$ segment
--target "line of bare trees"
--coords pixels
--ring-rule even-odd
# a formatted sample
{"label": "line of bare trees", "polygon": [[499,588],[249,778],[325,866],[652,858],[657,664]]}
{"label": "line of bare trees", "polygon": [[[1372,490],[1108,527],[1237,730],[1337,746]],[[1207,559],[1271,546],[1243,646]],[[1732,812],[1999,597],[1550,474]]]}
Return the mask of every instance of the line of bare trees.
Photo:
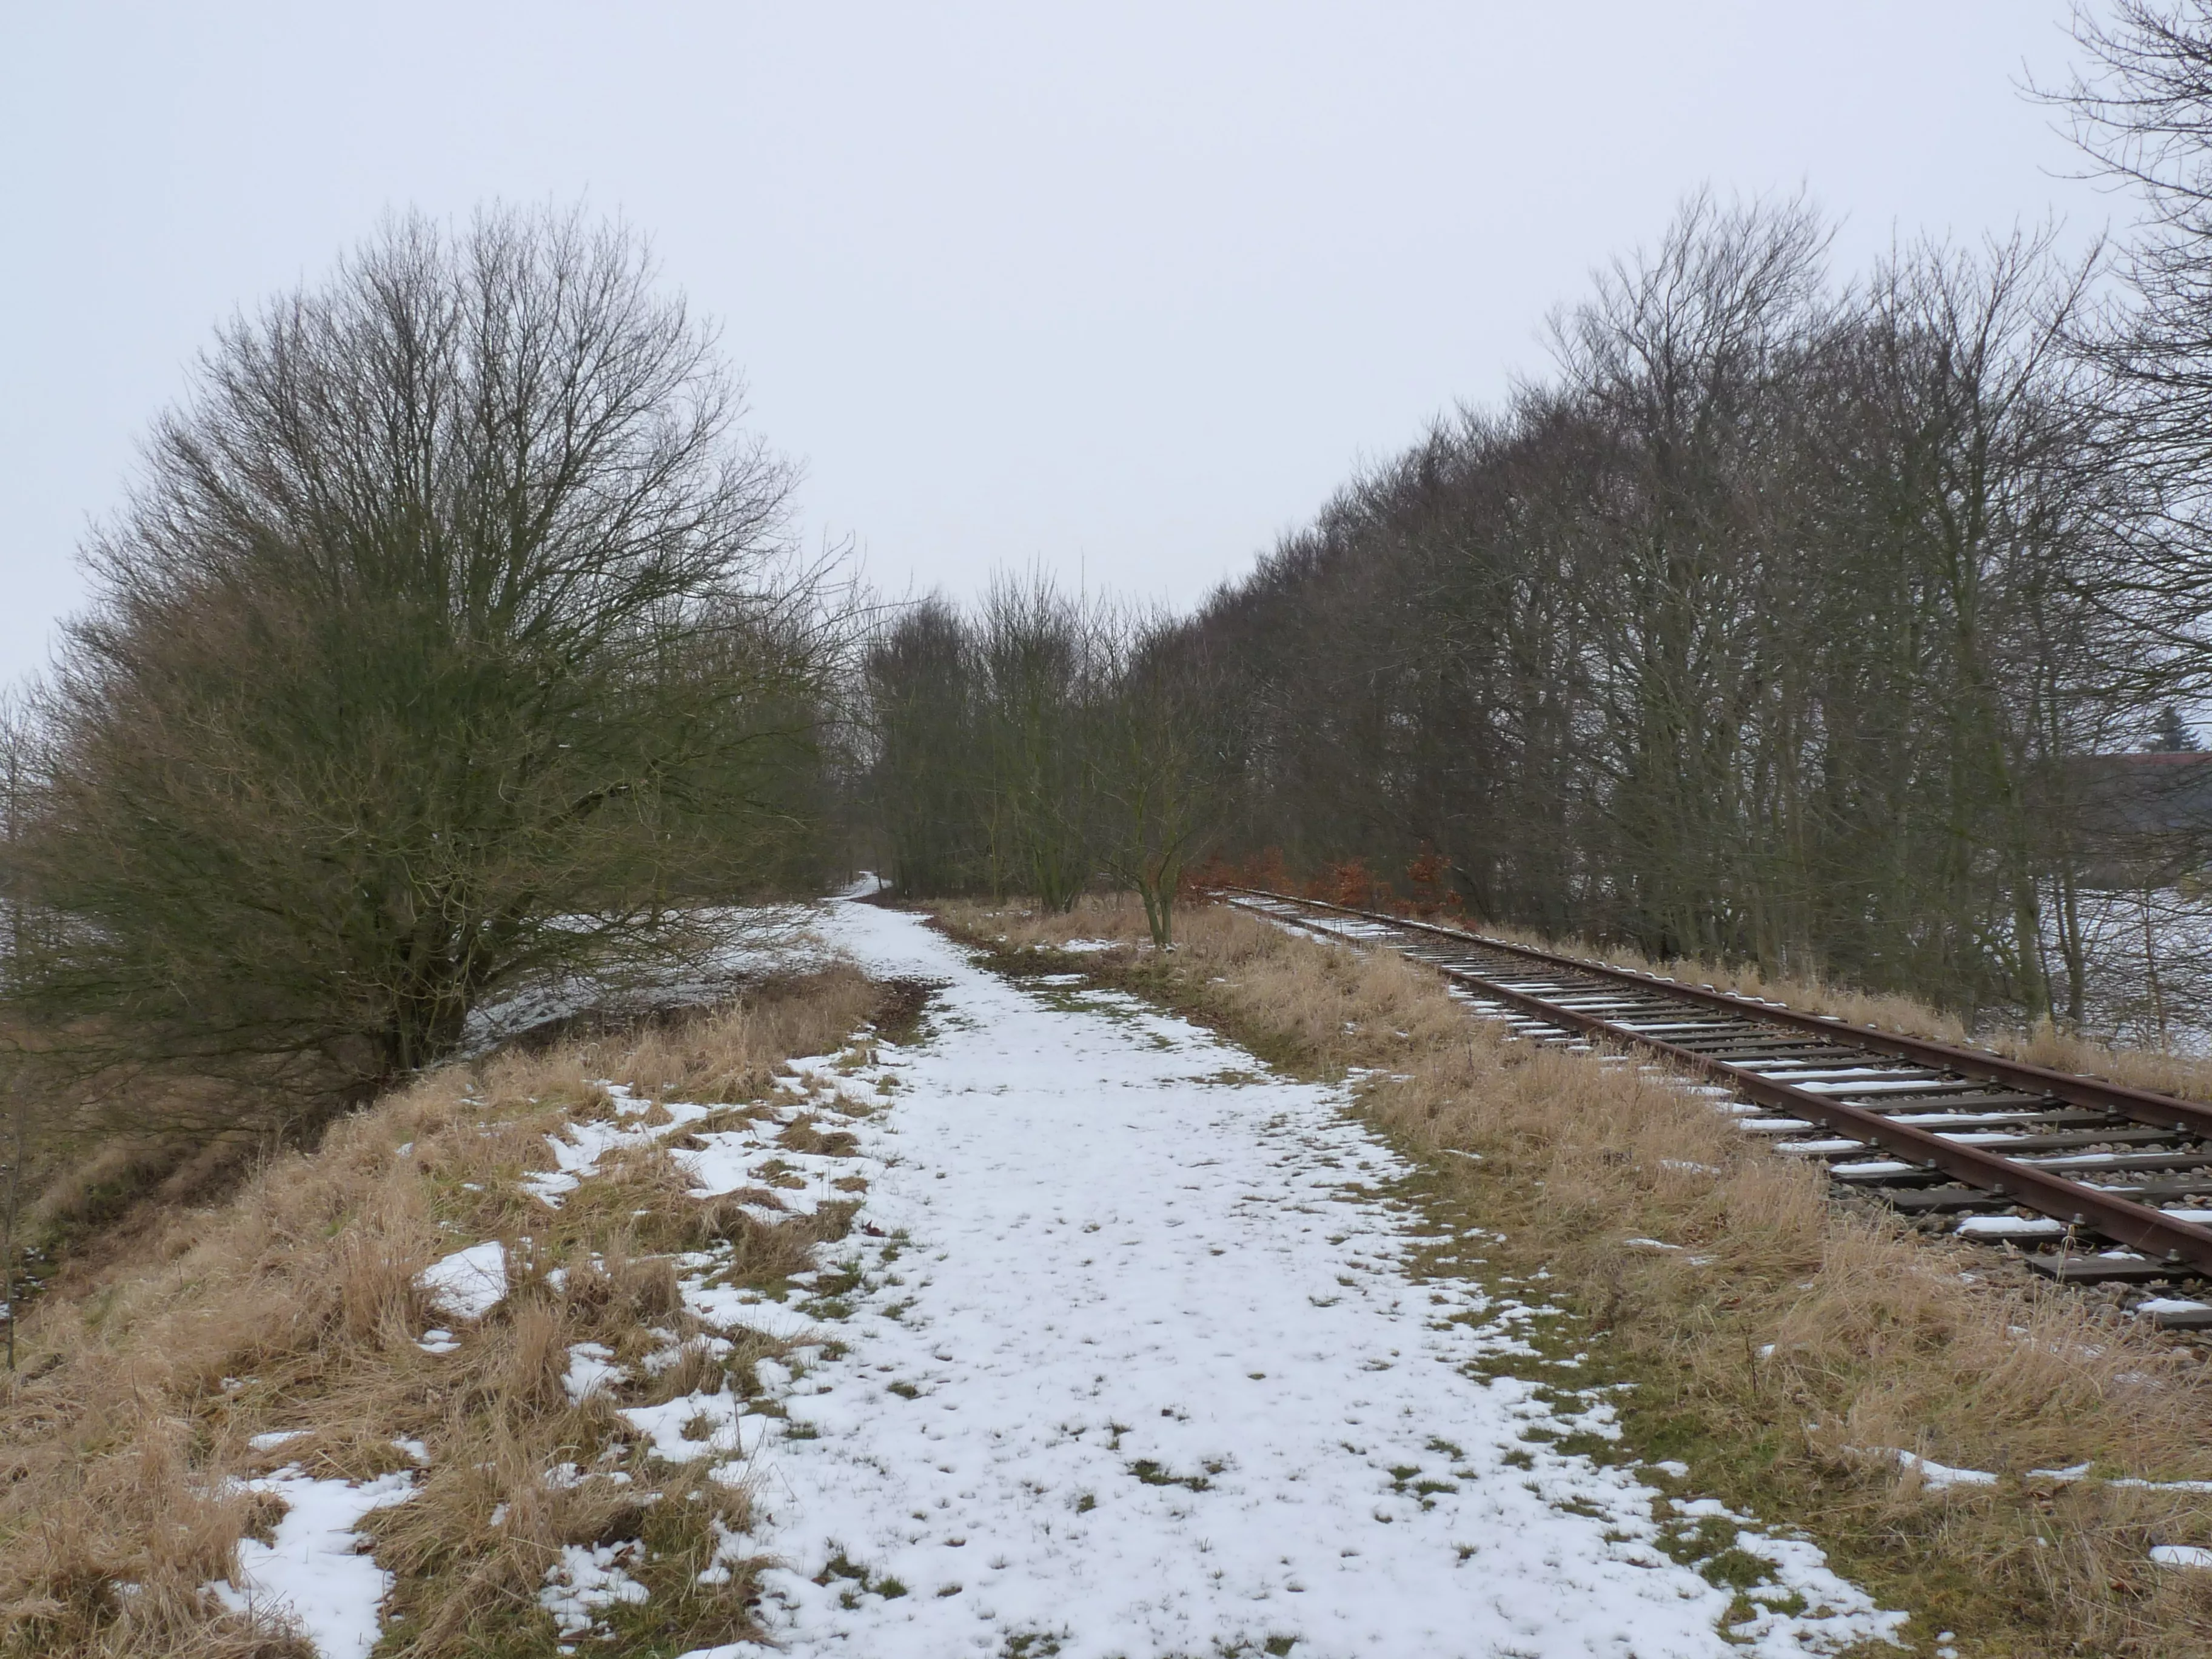
{"label": "line of bare trees", "polygon": [[995,580],[971,616],[935,599],[898,613],[866,652],[862,672],[873,740],[866,786],[893,882],[906,893],[1019,892],[1064,910],[1100,876],[1141,896],[1155,943],[1171,942],[1173,902],[1185,869],[1217,828],[1234,738],[1219,722],[1220,693],[1200,652],[1176,640],[1166,622],[1115,601],[1071,594],[1042,575]]}
{"label": "line of bare trees", "polygon": [[[2089,758],[2187,739],[2173,713],[2212,694],[2212,6],[2134,0],[2079,27],[2087,71],[2055,94],[2091,156],[2142,193],[2148,222],[2126,247],[2062,261],[2049,234],[1903,247],[1850,282],[1829,270],[1827,228],[1802,203],[1690,201],[1659,245],[1613,266],[1551,325],[1555,371],[1491,410],[1466,410],[1344,488],[1317,518],[1189,617],[1155,628],[1138,655],[1188,688],[1176,740],[1209,754],[1206,850],[1243,860],[1278,848],[1294,873],[1359,860],[1376,872],[1443,871],[1474,916],[1907,990],[1968,1013],[2083,1024],[2113,978],[2110,893],[2169,885],[2212,856],[2189,811],[2161,812],[2158,847],[2116,833],[2115,769]],[[1090,823],[1080,746],[1044,736],[1099,695],[1079,652],[1039,669],[1009,648],[1010,592],[967,618],[933,604],[883,641],[870,676],[882,739],[873,775],[902,881],[918,890],[1025,887],[1058,903],[1106,863],[1072,826]]]}
{"label": "line of bare trees", "polygon": [[[1393,872],[1433,848],[1474,916],[1631,941],[1654,953],[1749,958],[2040,1016],[2081,1003],[2087,969],[2073,943],[2069,757],[2127,741],[2143,716],[2137,630],[2100,594],[2129,553],[2114,527],[2138,518],[2068,337],[2082,314],[2082,276],[2026,237],[1979,252],[1914,249],[1840,294],[1827,281],[1824,227],[1802,204],[1726,208],[1697,198],[1650,255],[1618,264],[1553,325],[1558,373],[1497,411],[1467,413],[1344,489],[1319,518],[1200,610],[1112,656],[1188,686],[1173,738],[1208,753],[1209,849],[1243,858],[1275,847],[1303,871],[1354,858]],[[1038,589],[1001,586],[971,621],[936,603],[907,615],[871,659],[879,795],[902,885],[1016,888],[1062,904],[1099,868],[1094,744],[1071,735],[1115,699],[1080,608]]]}
{"label": "line of bare trees", "polygon": [[1182,628],[1193,647],[1237,668],[1236,718],[1252,739],[1242,754],[1237,844],[1281,844],[1295,866],[1357,854],[1395,871],[1428,846],[1443,854],[1472,912],[1551,930],[1626,939],[1656,953],[1750,958],[2044,1016],[2082,994],[2069,924],[2070,757],[2129,740],[2142,721],[2138,630],[2105,597],[2129,550],[2113,530],[2137,516],[2128,470],[2101,464],[2100,418],[2067,337],[2081,316],[2082,276],[2025,237],[1977,252],[1912,249],[1840,294],[1826,281],[1824,228],[1800,204],[1723,208],[1698,198],[1649,255],[1618,264],[1553,327],[1558,373],[1498,411],[1467,414],[1345,489],[1320,518]]}

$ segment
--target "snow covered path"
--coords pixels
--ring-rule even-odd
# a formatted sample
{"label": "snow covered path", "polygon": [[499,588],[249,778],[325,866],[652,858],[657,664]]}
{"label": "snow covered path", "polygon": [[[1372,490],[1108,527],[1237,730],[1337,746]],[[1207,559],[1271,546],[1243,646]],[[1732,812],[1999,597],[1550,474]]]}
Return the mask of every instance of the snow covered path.
{"label": "snow covered path", "polygon": [[1397,1158],[1344,1114],[1341,1091],[1262,1077],[1249,1055],[1116,994],[1009,984],[908,916],[849,903],[834,907],[829,933],[872,970],[943,981],[928,1040],[905,1054],[895,1105],[864,1135],[863,1152],[882,1161],[862,1217],[890,1237],[853,1236],[866,1279],[836,1332],[843,1355],[813,1365],[786,1401],[792,1428],[760,1456],[761,1547],[790,1564],[766,1576],[763,1615],[791,1653],[913,1659],[964,1654],[1134,1659],[1289,1651],[1302,1658],[1824,1654],[1899,1624],[1827,1571],[1811,1544],[1744,1533],[1740,1544],[1778,1565],[1753,1596],[1784,1604],[1719,1633],[1732,1597],[1658,1551],[1650,1486],[1545,1444],[1554,1435],[1610,1427],[1605,1407],[1564,1419],[1518,1382],[1471,1379],[1461,1368],[1480,1353],[1517,1349],[1528,1308],[1487,1299],[1468,1282],[1409,1280],[1400,1264],[1418,1218],[1351,1188],[1401,1173]]}

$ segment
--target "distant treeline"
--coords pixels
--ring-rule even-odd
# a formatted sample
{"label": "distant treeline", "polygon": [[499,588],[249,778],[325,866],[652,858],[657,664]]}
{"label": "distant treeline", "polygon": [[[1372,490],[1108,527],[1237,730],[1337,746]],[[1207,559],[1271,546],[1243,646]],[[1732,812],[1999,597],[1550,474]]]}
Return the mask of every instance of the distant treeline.
{"label": "distant treeline", "polygon": [[1237,738],[1223,721],[1222,689],[1167,619],[1067,592],[1040,576],[996,581],[972,617],[934,599],[896,614],[866,651],[861,675],[869,740],[863,811],[883,841],[876,854],[905,894],[1023,893],[1065,909],[1101,874],[1143,896],[1157,942],[1170,942],[1172,904],[1190,860],[1218,838]]}
{"label": "distant treeline", "polygon": [[[1154,624],[1139,653],[1196,687],[1182,742],[1206,761],[1206,851],[1237,861],[1277,850],[1293,879],[1353,860],[1391,879],[1425,856],[1474,917],[1632,943],[1653,954],[1751,959],[1975,1006],[2079,1012],[2089,967],[2069,928],[2090,860],[2070,758],[2141,741],[2179,668],[2131,604],[2157,503],[2142,470],[2118,453],[2081,351],[2083,276],[2026,238],[1982,252],[1913,251],[1840,294],[1826,280],[1823,227],[1802,204],[1722,208],[1698,199],[1650,256],[1615,268],[1553,325],[1558,372],[1493,411],[1467,411],[1345,488],[1318,518],[1188,617]],[[1057,895],[1081,885],[1084,803],[1086,607],[1004,588],[969,620],[933,602],[898,620],[872,657],[877,794],[901,884],[923,892],[985,886]]]}
{"label": "distant treeline", "polygon": [[[1834,278],[1823,222],[1803,204],[1689,202],[1657,247],[1616,264],[1552,324],[1554,369],[1495,409],[1463,411],[1345,487],[1316,520],[1187,617],[1157,623],[1119,654],[1185,688],[1173,725],[1195,849],[1309,880],[1354,860],[1397,888],[1440,881],[1473,917],[1631,943],[1650,953],[1743,959],[2030,1018],[2081,1018],[2100,969],[2084,896],[2118,880],[2163,884],[2204,853],[2169,835],[2154,848],[2115,849],[2087,756],[2192,741],[2176,714],[2212,685],[2212,543],[2203,512],[2212,463],[2212,173],[2200,140],[2178,140],[2154,170],[2131,143],[2156,98],[2166,132],[2212,109],[2212,24],[2179,33],[2150,9],[2082,40],[2101,75],[2069,94],[2086,141],[2143,190],[2153,219],[2127,250],[2063,262],[2047,236],[1903,249],[1849,283]],[[1072,894],[1095,871],[1087,724],[1110,681],[1085,667],[1090,606],[1032,591],[1022,641],[1009,586],[969,617],[934,601],[896,620],[870,658],[871,797],[902,886]]]}
{"label": "distant treeline", "polygon": [[1496,411],[1466,414],[1345,489],[1319,518],[1183,626],[1188,648],[1224,667],[1242,746],[1229,848],[1282,847],[1294,867],[1356,854],[1393,872],[1434,848],[1472,914],[1546,930],[1627,940],[1653,953],[1748,959],[2040,1014],[2081,994],[2066,950],[2070,888],[2087,855],[2075,835],[2067,757],[2137,740],[2148,722],[2147,638],[2115,597],[2138,544],[2124,532],[2147,511],[2135,472],[2105,462],[2103,423],[2065,338],[2081,315],[2078,279],[2024,240],[1972,257],[1939,249],[1905,254],[1842,296],[1823,281],[1821,227],[1800,206],[1722,210],[1696,202],[1650,258],[1615,270],[1554,326],[1558,373]]}

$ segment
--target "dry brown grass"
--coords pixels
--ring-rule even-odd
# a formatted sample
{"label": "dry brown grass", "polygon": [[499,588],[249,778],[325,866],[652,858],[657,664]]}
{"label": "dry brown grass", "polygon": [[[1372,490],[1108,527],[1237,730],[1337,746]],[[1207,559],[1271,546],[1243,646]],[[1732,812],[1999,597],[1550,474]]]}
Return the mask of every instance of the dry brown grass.
{"label": "dry brown grass", "polygon": [[[271,1517],[236,1484],[280,1462],[354,1480],[412,1465],[395,1439],[422,1440],[430,1455],[417,1492],[366,1522],[381,1564],[398,1576],[391,1606],[404,1617],[380,1654],[484,1656],[550,1651],[553,1628],[535,1598],[562,1545],[642,1539],[657,1635],[688,1646],[746,1634],[749,1572],[699,1586],[719,1533],[744,1527],[745,1492],[654,1463],[600,1395],[572,1406],[561,1382],[572,1343],[597,1340],[625,1361],[700,1328],[683,1309],[668,1252],[729,1242],[733,1279],[769,1284],[810,1262],[813,1245],[842,1231],[849,1212],[765,1226],[728,1201],[698,1201],[662,1146],[617,1159],[552,1212],[516,1184],[550,1162],[543,1137],[562,1123],[608,1110],[602,1077],[655,1097],[741,1101],[758,1095],[784,1058],[832,1049],[883,1000],[882,988],[846,969],[773,985],[714,1012],[442,1072],[334,1126],[317,1150],[270,1159],[224,1204],[140,1215],[130,1259],[99,1253],[66,1270],[23,1324],[21,1370],[0,1386],[0,1655],[292,1659],[309,1650],[275,1623],[224,1612],[201,1587],[234,1574],[239,1539]],[[448,1354],[426,1353],[416,1339],[441,1320],[415,1282],[423,1266],[477,1239],[506,1240],[519,1277],[508,1297]],[[644,1404],[725,1370],[699,1355],[624,1400]],[[726,1366],[738,1378],[774,1345],[743,1336]],[[278,1452],[253,1452],[255,1434],[305,1429]],[[573,1485],[546,1479],[562,1462],[593,1471]]]}
{"label": "dry brown grass", "polygon": [[[1364,955],[1301,940],[1228,907],[1196,908],[1182,921],[1180,949],[1164,959],[1145,949],[1137,908],[1097,901],[1066,917],[969,904],[945,908],[946,923],[963,936],[1013,951],[1080,936],[1127,941],[1127,951],[1066,958],[1219,1026],[1271,1060],[1316,1075],[1377,1067],[1359,1092],[1366,1113],[1425,1165],[1419,1193],[1437,1218],[1505,1233],[1492,1270],[1550,1272],[1544,1288],[1579,1316],[1565,1345],[1606,1332],[1598,1358],[1637,1386],[1624,1410],[1631,1444],[1643,1457],[1688,1460],[1692,1489],[1807,1528],[1847,1571],[1914,1613],[1917,1636],[1956,1629],[1965,1654],[2112,1653],[2168,1659],[2212,1652],[2212,1574],[2151,1568],[2152,1543],[2212,1544],[2212,1504],[2202,1494],[2115,1486],[2104,1478],[2212,1479],[2212,1379],[2201,1352],[2124,1320],[2093,1297],[2038,1285],[1994,1255],[1911,1233],[1889,1215],[1830,1201],[1820,1174],[1741,1135],[1709,1106],[1632,1067],[1504,1040],[1502,1027],[1471,1020],[1430,973],[1386,952]],[[2001,1474],[1998,1486],[1933,1491],[1883,1449]],[[1738,981],[1756,994],[1818,1006],[1801,987]],[[2084,1463],[2099,1478],[2055,1483],[2027,1473]],[[1627,1247],[1632,1237],[1657,1239],[1678,1249]]]}

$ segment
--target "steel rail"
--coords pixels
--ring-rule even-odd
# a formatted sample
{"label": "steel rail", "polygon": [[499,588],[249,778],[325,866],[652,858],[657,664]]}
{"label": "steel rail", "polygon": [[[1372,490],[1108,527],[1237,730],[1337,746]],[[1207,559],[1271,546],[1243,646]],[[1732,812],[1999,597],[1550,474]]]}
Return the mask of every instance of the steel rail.
{"label": "steel rail", "polygon": [[[1652,1034],[1519,990],[1457,965],[1431,963],[1448,976],[1541,1020],[1651,1053],[1768,1108],[1820,1123],[2072,1226],[2084,1226],[2124,1244],[2212,1276],[2212,1230],[1978,1146],[1955,1142],[1893,1118],[1711,1058]],[[1430,933],[1579,973],[1590,974],[1698,1004],[1849,1039],[1858,1046],[1911,1059],[1938,1057],[1945,1069],[1959,1070],[1951,1055],[1986,1063],[1990,1058],[1912,1038],[1905,1049],[1889,1034],[1711,991],[1697,991],[1656,975],[1598,965],[1460,930],[1257,889],[1235,888],[1256,898],[1327,910],[1397,930]],[[2128,1099],[2157,1105],[2164,1115],[2139,1120],[2179,1129],[2191,1121],[2185,1108],[2212,1126],[2212,1113],[2190,1103],[2124,1089]],[[2008,1082],[2064,1075],[2001,1060],[1994,1079]]]}
{"label": "steel rail", "polygon": [[2212,1105],[2167,1097],[2098,1079],[2081,1077],[2006,1057],[1844,1020],[1838,1017],[1811,1014],[1638,970],[1568,956],[1442,925],[1256,889],[1223,888],[1333,912],[1503,951],[1554,968],[1564,968],[1741,1015],[1763,1024],[1816,1033],[1831,1039],[1846,1036],[1856,1045],[1984,1080],[2032,1088],[2035,1092],[2166,1129],[2212,1139]]}

